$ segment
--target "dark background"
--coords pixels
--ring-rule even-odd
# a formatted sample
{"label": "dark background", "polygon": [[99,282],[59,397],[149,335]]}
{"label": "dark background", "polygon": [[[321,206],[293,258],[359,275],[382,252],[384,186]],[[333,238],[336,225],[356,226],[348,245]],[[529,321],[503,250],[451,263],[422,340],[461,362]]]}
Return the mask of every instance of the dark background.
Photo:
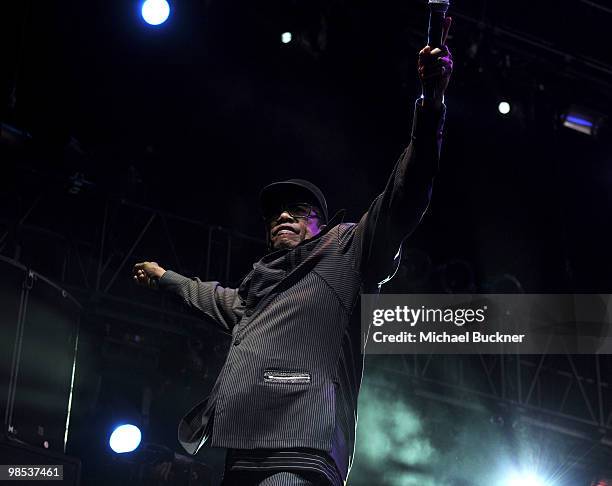
{"label": "dark background", "polygon": [[[123,189],[130,199],[260,237],[261,229],[254,207],[259,189],[268,182],[289,177],[307,177],[324,188],[332,212],[343,207],[354,221],[383,186],[393,164],[409,140],[413,102],[419,91],[414,71],[416,53],[423,43],[427,9],[419,2],[177,2],[168,22],[158,27],[147,26],[139,16],[138,2],[17,2],[14,15],[3,15],[4,60],[2,120],[30,132],[39,154],[34,164],[44,173],[67,177],[79,170],[102,191],[117,192],[132,173],[142,181],[136,190]],[[458,257],[473,264],[480,280],[511,272],[528,289],[609,289],[610,262],[605,256],[610,242],[609,208],[610,156],[608,133],[602,130],[599,141],[559,128],[556,117],[574,103],[606,114],[610,108],[611,56],[604,33],[612,15],[578,0],[563,2],[458,2],[450,42],[457,65],[448,95],[449,114],[443,160],[431,211],[411,243],[429,253],[436,262]],[[87,161],[67,156],[65,147],[72,137],[87,155]],[[501,98],[512,102],[513,114],[502,118],[495,109]],[[282,45],[280,34],[292,30],[295,41]]]}
{"label": "dark background", "polygon": [[[426,4],[420,1],[174,1],[168,22],[154,28],[142,22],[137,1],[11,2],[2,13],[0,88],[2,221],[7,237],[0,240],[0,251],[69,286],[70,265],[59,257],[61,247],[37,233],[29,239],[23,221],[75,239],[79,248],[92,251],[82,264],[85,284],[92,278],[96,254],[111,255],[105,277],[117,270],[115,297],[156,300],[129,286],[129,266],[139,259],[159,259],[160,265],[178,268],[158,234],[145,234],[132,253],[128,251],[147,218],[122,209],[124,201],[254,237],[234,250],[228,264],[223,248],[186,228],[170,225],[169,232],[179,241],[172,250],[187,273],[200,275],[203,255],[212,246],[212,270],[206,276],[235,285],[261,252],[263,231],[256,205],[259,189],[272,181],[293,177],[309,178],[324,190],[332,213],[346,207],[349,220],[357,220],[385,183],[395,161],[409,140],[414,101],[420,93],[415,71],[417,51],[425,44]],[[608,116],[612,108],[612,52],[607,34],[612,17],[610,6],[581,0],[492,2],[484,0],[455,1],[450,12],[454,19],[449,42],[456,66],[447,96],[448,113],[442,160],[429,213],[405,247],[404,263],[386,291],[524,290],[528,292],[612,292],[612,228],[610,224],[612,165],[610,131],[605,121],[595,138],[561,127],[561,116],[574,104]],[[208,387],[224,353],[208,353],[223,340],[193,341],[191,322],[181,336],[170,337],[159,328],[150,339],[160,359],[148,372],[159,391],[158,407],[174,405],[172,421]],[[116,316],[126,312],[118,306],[113,317],[100,317],[102,295],[87,285],[81,296],[90,308],[89,335],[92,354],[103,340],[146,334],[137,324],[133,330]],[[114,201],[110,240],[101,250],[87,239],[100,237],[106,198]],[[85,363],[120,390],[121,368],[93,358]],[[208,354],[207,377],[201,378],[202,364],[182,366],[186,348],[197,354],[203,348]],[[496,107],[502,99],[511,102],[512,113],[502,117]],[[173,449],[173,421],[160,436]],[[84,392],[94,406],[115,407]],[[144,379],[138,373],[124,386],[129,389]],[[284,31],[293,33],[292,43],[280,43]],[[71,291],[77,295],[84,282],[72,283]],[[74,179],[87,181],[73,194]],[[160,375],[174,377],[164,386]],[[92,395],[104,397],[103,385]],[[9,135],[9,125],[23,135]],[[92,386],[84,370],[84,386]],[[186,397],[171,401],[179,391]]]}

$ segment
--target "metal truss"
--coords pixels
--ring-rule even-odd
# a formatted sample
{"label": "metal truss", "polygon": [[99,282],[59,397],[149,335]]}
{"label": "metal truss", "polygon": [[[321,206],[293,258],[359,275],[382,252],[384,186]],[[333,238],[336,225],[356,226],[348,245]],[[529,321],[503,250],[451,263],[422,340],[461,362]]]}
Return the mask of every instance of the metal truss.
{"label": "metal truss", "polygon": [[[544,58],[559,69],[563,76],[596,85],[604,92],[612,87],[611,77],[612,73],[612,66],[600,60],[575,53],[555,47],[549,39],[528,34],[492,22],[487,19],[486,13],[489,9],[487,1],[483,1],[480,16],[456,1],[452,6],[452,17],[463,25],[468,26],[471,32],[485,33],[495,39],[497,45],[505,51],[517,54],[516,59],[522,58],[523,62],[541,63]],[[411,32],[420,42],[413,47],[420,47],[420,43],[425,34],[423,23],[419,25],[407,26],[407,31]],[[427,5],[429,0],[417,0],[423,10]],[[590,2],[592,7],[602,9],[600,5]],[[406,4],[407,9],[414,8],[410,4]],[[590,3],[585,0],[577,0],[577,2]],[[411,14],[405,17],[410,18]],[[407,14],[413,11],[409,10]]]}
{"label": "metal truss", "polygon": [[565,355],[480,355],[446,356],[422,355],[378,357],[371,360],[373,367],[409,380],[416,395],[475,411],[489,414],[491,419],[545,428],[574,438],[586,440],[612,448],[612,355]]}
{"label": "metal truss", "polygon": [[[193,317],[170,299],[136,288],[131,281],[131,265],[136,261],[154,259],[184,274],[235,285],[242,279],[242,272],[265,251],[263,241],[226,228],[206,224],[123,199],[94,193],[73,194],[66,190],[55,190],[40,193],[17,205],[4,204],[0,206],[0,254],[18,261],[44,275],[75,295],[89,313],[108,321],[123,322],[186,336],[191,332],[176,322],[207,328],[201,319]],[[579,356],[567,354],[546,356],[486,355],[462,356],[411,356],[369,357],[370,366],[402,378],[398,383],[409,382],[417,395],[511,420],[542,427],[608,447],[612,446],[612,356]]]}
{"label": "metal truss", "polygon": [[[155,258],[182,273],[199,276],[205,280],[218,280],[230,285],[238,283],[245,268],[264,251],[263,241],[225,228],[209,225],[125,200],[99,196],[78,198],[68,193],[38,195],[14,217],[0,213],[0,253],[33,268],[75,294],[87,306],[104,317],[128,320],[136,324],[182,333],[181,329],[165,321],[183,319],[192,323],[201,322],[160,296],[134,288],[130,276],[131,264],[136,261]],[[612,436],[612,362],[609,356],[499,356],[453,357],[421,356],[400,357],[401,367],[382,360],[376,362],[423,384],[453,391],[479,402],[488,400],[585,426],[603,437]],[[48,214],[63,214],[61,221],[49,219]],[[178,255],[193,255],[190,262]],[[83,213],[92,214],[91,218],[83,219]],[[43,219],[36,217],[37,210],[42,212]]]}
{"label": "metal truss", "polygon": [[131,267],[136,262],[145,260],[157,261],[164,267],[189,276],[197,276],[204,280],[217,280],[228,286],[239,284],[245,270],[265,251],[264,241],[227,228],[207,224],[120,198],[83,190],[55,186],[50,190],[44,190],[28,199],[24,190],[7,196],[8,201],[0,206],[0,255],[13,259],[39,272],[75,295],[88,311],[109,319],[116,318],[136,324],[177,333],[185,332],[172,323],[178,319],[200,325],[202,321],[185,312],[183,308],[160,294],[139,290],[131,281]]}

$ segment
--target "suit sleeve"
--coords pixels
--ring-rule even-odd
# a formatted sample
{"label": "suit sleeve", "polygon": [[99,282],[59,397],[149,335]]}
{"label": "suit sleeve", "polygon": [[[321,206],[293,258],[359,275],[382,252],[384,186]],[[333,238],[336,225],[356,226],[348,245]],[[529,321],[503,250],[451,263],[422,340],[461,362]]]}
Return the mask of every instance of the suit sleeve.
{"label": "suit sleeve", "polygon": [[377,196],[356,226],[354,238],[356,260],[354,264],[368,282],[379,282],[391,275],[393,268],[393,261],[404,239],[413,232],[420,222],[429,205],[433,180],[438,170],[445,108],[439,111],[423,109],[421,100],[417,100],[413,122],[411,141],[397,162],[383,192]]}
{"label": "suit sleeve", "polygon": [[159,280],[159,286],[160,290],[176,295],[189,307],[201,312],[225,331],[231,332],[241,315],[241,302],[238,296],[237,289],[224,288],[217,282],[203,282],[197,278],[188,278],[172,271],[166,271]]}

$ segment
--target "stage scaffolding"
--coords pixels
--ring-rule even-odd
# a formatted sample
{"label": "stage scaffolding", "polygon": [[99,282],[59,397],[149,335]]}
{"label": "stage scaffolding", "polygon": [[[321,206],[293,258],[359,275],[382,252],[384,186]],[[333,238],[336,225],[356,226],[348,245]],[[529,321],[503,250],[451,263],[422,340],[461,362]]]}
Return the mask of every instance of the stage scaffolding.
{"label": "stage scaffolding", "polygon": [[[83,306],[86,315],[117,323],[121,322],[188,337],[193,326],[206,328],[201,318],[189,313],[177,303],[161,294],[136,287],[131,280],[131,267],[136,261],[152,260],[186,275],[199,277],[203,280],[217,280],[228,286],[237,285],[256,259],[265,253],[264,240],[226,228],[207,224],[114,196],[103,195],[94,191],[74,194],[68,190],[55,188],[25,197],[8,193],[0,209],[0,254],[37,271],[72,293]],[[394,377],[395,387],[409,387],[416,396],[483,414],[487,419],[516,427],[536,427],[561,434],[570,440],[591,444],[589,458],[575,459],[590,464],[612,453],[612,358],[606,355],[576,356],[567,354],[550,356],[424,356],[370,356],[367,360],[372,368]]]}

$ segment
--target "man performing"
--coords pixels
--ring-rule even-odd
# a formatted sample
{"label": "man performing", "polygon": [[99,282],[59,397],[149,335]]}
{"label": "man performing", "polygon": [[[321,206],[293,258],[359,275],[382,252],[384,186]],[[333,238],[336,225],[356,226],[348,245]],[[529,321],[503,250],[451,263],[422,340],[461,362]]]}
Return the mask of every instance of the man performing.
{"label": "man performing", "polygon": [[[444,112],[443,98],[452,70],[452,56],[446,47],[433,49],[427,46],[418,54],[418,73],[425,92],[434,94],[417,99],[411,141],[394,168],[383,192],[376,198],[358,223],[340,223],[341,212],[330,219],[324,194],[311,182],[296,179],[270,184],[259,195],[268,235],[268,254],[258,261],[237,289],[224,288],[217,282],[205,282],[165,270],[153,261],[135,264],[133,279],[142,285],[174,294],[231,334],[231,345],[223,367],[209,396],[184,416],[179,426],[179,442],[192,455],[209,439],[211,446],[228,448],[223,486],[344,485],[353,460],[357,414],[357,402],[363,367],[359,308],[361,293],[378,291],[379,283],[394,272],[394,259],[403,240],[417,227],[429,203],[433,179],[438,169]],[[446,19],[444,40],[451,23]]]}

